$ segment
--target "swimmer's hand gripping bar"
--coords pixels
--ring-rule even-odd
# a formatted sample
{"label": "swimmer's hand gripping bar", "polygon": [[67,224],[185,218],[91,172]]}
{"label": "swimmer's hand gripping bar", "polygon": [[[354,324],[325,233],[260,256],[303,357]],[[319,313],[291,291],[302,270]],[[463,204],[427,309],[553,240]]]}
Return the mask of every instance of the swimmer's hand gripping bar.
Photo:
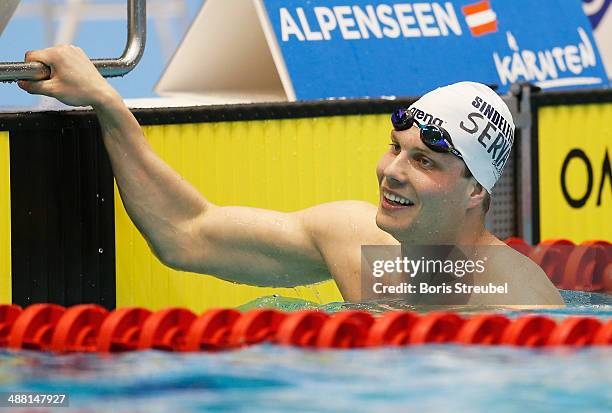
{"label": "swimmer's hand gripping bar", "polygon": [[[113,77],[122,76],[130,72],[137,64],[144,53],[146,38],[146,0],[128,0],[127,5],[128,33],[126,46],[122,56],[116,59],[92,59],[92,63],[104,77]],[[0,81],[35,80],[42,80],[49,79],[51,73],[49,67],[38,62],[9,62],[7,63],[0,63]]]}

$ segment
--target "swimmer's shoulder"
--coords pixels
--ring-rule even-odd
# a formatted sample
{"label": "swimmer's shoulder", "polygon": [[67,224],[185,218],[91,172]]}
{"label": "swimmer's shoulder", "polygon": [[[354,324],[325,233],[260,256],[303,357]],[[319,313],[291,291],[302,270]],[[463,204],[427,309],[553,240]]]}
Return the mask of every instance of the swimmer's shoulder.
{"label": "swimmer's shoulder", "polygon": [[514,287],[512,289],[518,304],[563,306],[564,303],[558,290],[549,279],[544,270],[529,258],[502,242],[493,244],[492,252],[495,256],[495,260],[491,263],[493,266],[493,272],[508,280],[510,285]]}

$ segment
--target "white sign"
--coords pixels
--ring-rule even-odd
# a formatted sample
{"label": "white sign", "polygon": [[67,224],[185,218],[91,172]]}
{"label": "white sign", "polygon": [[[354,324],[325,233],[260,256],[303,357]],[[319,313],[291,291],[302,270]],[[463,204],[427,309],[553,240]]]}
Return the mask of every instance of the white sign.
{"label": "white sign", "polygon": [[600,52],[608,77],[612,79],[612,0],[583,0],[583,10],[591,22],[598,48]]}

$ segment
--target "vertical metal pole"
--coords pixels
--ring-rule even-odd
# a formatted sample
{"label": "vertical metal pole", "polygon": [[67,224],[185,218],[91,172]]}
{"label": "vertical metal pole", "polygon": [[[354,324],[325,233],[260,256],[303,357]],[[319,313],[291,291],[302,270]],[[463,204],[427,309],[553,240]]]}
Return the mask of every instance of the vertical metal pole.
{"label": "vertical metal pole", "polygon": [[538,188],[532,188],[534,174],[539,172],[533,170],[533,146],[538,143],[533,141],[534,133],[533,116],[531,104],[531,99],[532,93],[540,89],[528,83],[513,84],[510,92],[516,96],[519,104],[519,111],[516,121],[516,126],[520,131],[520,140],[519,145],[517,174],[518,220],[518,226],[519,236],[529,243],[534,244],[538,241],[535,237],[534,219],[535,205],[533,205],[534,195]]}

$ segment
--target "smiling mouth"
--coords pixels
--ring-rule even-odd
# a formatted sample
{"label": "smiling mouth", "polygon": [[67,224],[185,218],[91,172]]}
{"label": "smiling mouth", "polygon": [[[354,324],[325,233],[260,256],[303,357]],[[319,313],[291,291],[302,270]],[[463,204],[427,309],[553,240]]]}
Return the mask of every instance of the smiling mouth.
{"label": "smiling mouth", "polygon": [[410,206],[414,205],[414,202],[406,198],[401,197],[397,195],[389,193],[390,192],[383,191],[383,194],[384,200],[393,206]]}

